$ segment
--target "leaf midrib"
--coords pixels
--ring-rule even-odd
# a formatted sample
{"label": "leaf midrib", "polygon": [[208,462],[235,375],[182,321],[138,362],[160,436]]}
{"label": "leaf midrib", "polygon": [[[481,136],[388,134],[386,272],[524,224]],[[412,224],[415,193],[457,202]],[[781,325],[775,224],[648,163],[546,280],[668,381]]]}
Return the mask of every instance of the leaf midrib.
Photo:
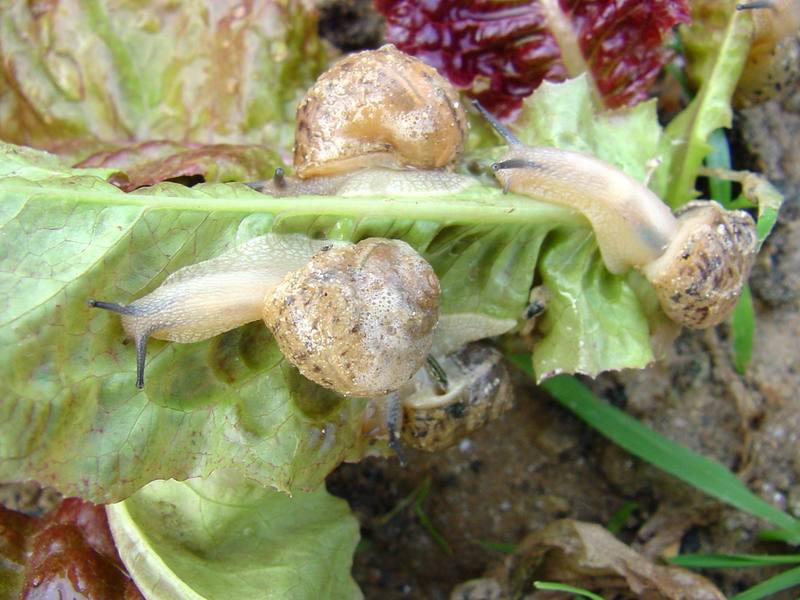
{"label": "leaf midrib", "polygon": [[[202,186],[192,189],[191,195],[177,196],[158,194],[119,193],[44,185],[31,182],[30,184],[0,184],[0,193],[20,194],[28,197],[30,202],[45,201],[55,198],[61,201],[119,206],[146,207],[149,211],[164,210],[240,213],[247,215],[255,213],[279,215],[283,218],[293,216],[325,215],[347,217],[379,217],[434,221],[450,224],[537,224],[579,226],[587,226],[586,220],[578,213],[570,209],[514,194],[501,194],[499,190],[485,187],[486,199],[480,198],[473,187],[469,197],[426,198],[422,197],[346,197],[304,196],[275,198],[264,195],[239,195],[226,198],[209,196]],[[219,192],[220,184],[212,184],[215,194]]]}

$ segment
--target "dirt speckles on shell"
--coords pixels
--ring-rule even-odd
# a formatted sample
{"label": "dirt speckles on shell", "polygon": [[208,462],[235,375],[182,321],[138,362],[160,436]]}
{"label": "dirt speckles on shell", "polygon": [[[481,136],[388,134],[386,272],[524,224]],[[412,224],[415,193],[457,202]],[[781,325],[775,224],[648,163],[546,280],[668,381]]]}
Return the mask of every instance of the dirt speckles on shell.
{"label": "dirt speckles on shell", "polygon": [[725,211],[718,203],[706,201],[690,202],[678,215],[679,234],[664,254],[647,268],[648,277],[658,293],[662,308],[671,319],[687,327],[694,328],[711,327],[725,320],[731,314],[754,262],[757,246],[755,223],[745,211]]}
{"label": "dirt speckles on shell", "polygon": [[353,246],[336,248],[316,254],[305,267],[289,274],[265,303],[264,320],[272,332],[282,352],[305,376],[319,384],[349,396],[373,396],[387,393],[400,387],[422,366],[432,344],[434,327],[438,321],[440,289],[438,279],[430,265],[407,244],[401,241],[370,238]]}
{"label": "dirt speckles on shell", "polygon": [[468,129],[466,114],[456,90],[430,66],[401,52],[390,44],[377,50],[362,52],[345,57],[335,64],[317,80],[298,107],[294,157],[294,164],[297,175],[302,178],[331,175],[371,167],[435,169],[451,165],[461,156]]}
{"label": "dirt speckles on shell", "polygon": [[795,0],[777,0],[772,8],[767,7],[750,10],[754,25],[751,46],[744,69],[738,83],[733,101],[736,108],[745,108],[762,103],[780,96],[788,89],[796,85],[800,74],[800,4]]}

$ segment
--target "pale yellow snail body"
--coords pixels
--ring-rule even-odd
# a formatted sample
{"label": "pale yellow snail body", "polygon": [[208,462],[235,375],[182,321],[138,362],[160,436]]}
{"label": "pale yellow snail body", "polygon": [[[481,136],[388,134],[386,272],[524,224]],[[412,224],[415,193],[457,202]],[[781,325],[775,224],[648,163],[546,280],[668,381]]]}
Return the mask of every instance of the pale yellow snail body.
{"label": "pale yellow snail body", "polygon": [[662,201],[644,185],[611,165],[589,155],[560,149],[525,146],[490,116],[486,115],[509,142],[509,150],[492,168],[505,189],[543,201],[564,205],[582,213],[592,226],[602,258],[609,272],[621,274],[632,268],[640,270],[653,285],[663,310],[675,322],[690,328],[707,328],[723,322],[734,308],[754,261],[757,248],[757,236],[753,220],[745,211],[727,211],[714,201],[690,202],[676,217]]}
{"label": "pale yellow snail body", "polygon": [[448,171],[462,155],[468,130],[466,112],[457,91],[431,67],[388,44],[377,50],[361,52],[344,57],[323,73],[309,90],[297,108],[294,159],[295,177],[284,177],[281,170],[272,180],[252,185],[266,194],[280,196],[312,194],[331,195],[385,195],[394,193],[427,195],[457,191],[474,184],[472,179]]}
{"label": "pale yellow snail body", "polygon": [[307,378],[347,396],[373,396],[386,394],[406,382],[423,364],[430,349],[438,316],[440,290],[438,280],[430,265],[403,241],[369,238],[356,244],[311,240],[303,236],[269,234],[254,239],[217,257],[177,271],[156,290],[126,306],[92,300],[91,305],[121,313],[125,333],[135,341],[137,352],[137,386],[142,388],[147,338],[151,337],[180,342],[197,342],[263,317],[284,354]]}

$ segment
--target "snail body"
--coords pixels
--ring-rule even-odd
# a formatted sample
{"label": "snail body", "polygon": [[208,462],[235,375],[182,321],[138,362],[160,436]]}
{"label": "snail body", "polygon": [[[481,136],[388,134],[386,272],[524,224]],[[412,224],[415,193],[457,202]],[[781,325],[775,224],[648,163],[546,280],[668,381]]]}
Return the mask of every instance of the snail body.
{"label": "snail body", "polygon": [[362,192],[391,193],[398,187],[450,191],[472,184],[472,179],[448,172],[462,155],[468,131],[466,112],[454,87],[431,67],[388,44],[378,49],[349,55],[334,63],[311,87],[297,109],[293,166],[296,177],[279,176],[270,181],[253,184],[259,191],[275,196],[298,195],[337,195]]}
{"label": "snail body", "polygon": [[665,314],[680,325],[691,328],[705,328],[719,324],[730,315],[753,265],[757,248],[757,238],[754,220],[744,211],[727,211],[714,201],[690,202],[677,219],[661,200],[643,184],[597,158],[566,150],[525,146],[484,110],[485,116],[509,143],[509,150],[493,167],[497,178],[505,189],[540,200],[570,207],[584,215],[592,226],[603,261],[610,273],[622,274],[631,268],[641,271],[653,285]]}
{"label": "snail body", "polygon": [[[590,155],[577,152],[547,147],[532,147],[514,144],[494,167],[497,178],[505,188],[540,200],[573,208],[578,207],[593,227],[605,265],[610,272],[620,274],[633,267],[642,267],[662,253],[676,233],[675,222],[668,207],[651,191],[631,176]],[[621,237],[618,232],[628,228],[635,232],[634,236]],[[602,196],[604,202],[586,202],[587,198]]]}
{"label": "snail body", "polygon": [[796,0],[751,1],[738,5],[737,9],[741,11],[747,10],[751,14],[753,21],[753,31],[751,44],[744,68],[737,85],[733,101],[737,107],[744,108],[765,102],[778,96],[800,78],[800,3]]}
{"label": "snail body", "polygon": [[344,395],[384,395],[409,379],[424,361],[431,346],[438,315],[440,287],[432,267],[403,241],[369,238],[356,244],[308,239],[304,236],[268,234],[254,239],[217,257],[177,271],[153,292],[127,305],[91,300],[90,305],[120,313],[126,334],[135,341],[137,356],[137,387],[143,388],[146,344],[150,337],[179,342],[196,342],[261,318],[272,328],[277,342],[287,358],[307,377]]}

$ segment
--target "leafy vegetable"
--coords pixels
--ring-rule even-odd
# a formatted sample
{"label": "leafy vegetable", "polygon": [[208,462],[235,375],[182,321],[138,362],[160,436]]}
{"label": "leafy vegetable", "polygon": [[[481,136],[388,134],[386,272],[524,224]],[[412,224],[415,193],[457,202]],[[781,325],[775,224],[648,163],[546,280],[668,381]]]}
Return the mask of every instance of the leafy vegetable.
{"label": "leafy vegetable", "polygon": [[686,0],[631,0],[609,3],[545,0],[532,2],[475,0],[470,2],[451,0],[378,0],[374,3],[387,19],[386,39],[408,53],[422,58],[496,114],[507,118],[516,113],[522,100],[544,81],[559,81],[585,73],[590,73],[592,88],[608,107],[632,106],[643,100],[662,67],[672,55],[662,44],[672,27],[689,19]]}
{"label": "leafy vegetable", "polygon": [[[540,330],[548,334],[536,344],[533,359],[537,380],[562,372],[582,373],[594,375],[602,371],[602,357],[610,352],[626,357],[623,362],[642,368],[654,359],[652,352],[642,352],[643,347],[649,349],[649,337],[658,317],[654,314],[649,323],[633,287],[625,280],[610,276],[596,259],[596,248],[593,236],[589,231],[584,237],[566,232],[555,237],[551,246],[543,253],[541,265],[542,282],[551,292],[547,310],[541,318]],[[553,146],[593,154],[640,180],[647,179],[649,165],[658,157],[658,141],[661,135],[654,102],[642,103],[633,108],[614,111],[598,111],[586,75],[560,84],[545,83],[525,102],[514,127],[523,143],[536,146]],[[600,330],[606,331],[607,335],[595,335]]]}
{"label": "leafy vegetable", "polygon": [[88,600],[142,600],[142,596],[128,576],[118,555],[109,529],[104,507],[81,501],[77,498],[67,498],[44,517],[35,518],[8,509],[0,504],[0,599],[7,600],[23,598],[78,598]]}
{"label": "leafy vegetable", "polygon": [[307,3],[270,1],[213,5],[201,0],[173,3],[121,4],[100,0],[78,3],[30,3],[1,0],[0,5],[0,52],[5,67],[0,73],[0,139],[59,152],[79,160],[111,144],[164,139],[212,143],[253,143],[287,148],[291,145],[290,132],[279,126],[291,119],[296,101],[322,69],[325,55],[316,33],[315,14]]}
{"label": "leafy vegetable", "polygon": [[717,0],[701,0],[692,4],[692,25],[682,30],[682,40],[690,61],[690,70],[701,84],[697,93],[687,108],[667,125],[661,144],[663,162],[656,173],[653,188],[674,210],[696,197],[695,184],[703,160],[712,148],[709,138],[716,129],[731,126],[732,116],[730,102],[749,50],[752,25],[748,17],[743,17],[734,7],[734,3]]}
{"label": "leafy vegetable", "polygon": [[[240,185],[205,184],[191,188],[165,183],[127,195],[95,176],[108,176],[108,170],[69,170],[44,154],[5,145],[0,158],[0,342],[6,349],[0,373],[9,390],[0,400],[0,479],[31,478],[70,494],[105,502],[121,499],[154,479],[205,476],[218,469],[233,468],[253,481],[282,490],[314,489],[340,460],[360,457],[365,450],[360,431],[364,402],[343,399],[304,380],[283,359],[263,324],[256,323],[194,345],[150,341],[146,390],[135,390],[133,347],[122,345],[123,335],[117,316],[88,308],[88,298],[127,302],[155,288],[170,272],[219,254],[227,248],[269,231],[351,240],[374,236],[405,239],[433,264],[443,287],[442,314],[517,319],[522,315],[534,277],[550,284],[556,300],[534,358],[538,374],[575,371],[593,374],[606,369],[642,368],[652,360],[649,336],[652,294],[606,273],[584,219],[566,209],[478,185],[456,195],[420,197],[268,198]],[[600,120],[583,142],[611,152],[613,135],[626,147],[653,141],[642,124],[649,108],[616,115],[616,130],[606,129]],[[589,97],[585,82],[570,82],[559,95],[552,86],[530,107],[551,113],[554,128],[565,139],[580,140],[577,120],[564,122],[556,107],[574,94]],[[648,149],[637,154],[626,148],[616,159],[634,174],[643,172]]]}
{"label": "leafy vegetable", "polygon": [[331,496],[324,489],[290,496],[245,482],[231,472],[218,472],[206,481],[155,481],[123,502],[107,507],[109,522],[120,556],[142,592],[150,599],[210,600],[236,598],[360,598],[361,594],[350,575],[352,558],[358,539],[358,525],[344,501]]}
{"label": "leafy vegetable", "polygon": [[277,153],[262,146],[221,144],[211,145],[187,144],[161,141],[143,143],[98,153],[79,163],[76,167],[104,167],[115,168],[120,171],[110,180],[124,191],[130,191],[167,180],[185,178],[189,180],[198,177],[207,182],[252,181],[269,178],[282,161]]}

